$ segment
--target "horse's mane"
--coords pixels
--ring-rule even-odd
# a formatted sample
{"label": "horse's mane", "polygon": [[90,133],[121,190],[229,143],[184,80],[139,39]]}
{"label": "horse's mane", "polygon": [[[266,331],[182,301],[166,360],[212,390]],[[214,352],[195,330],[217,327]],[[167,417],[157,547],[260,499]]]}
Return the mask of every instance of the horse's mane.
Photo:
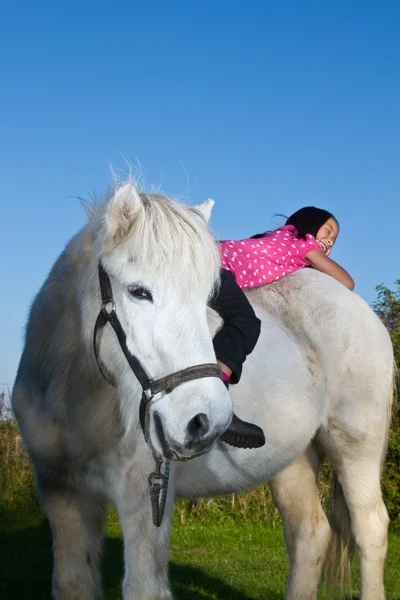
{"label": "horse's mane", "polygon": [[[137,261],[150,267],[153,274],[171,278],[181,287],[188,289],[199,289],[199,283],[209,289],[213,289],[215,282],[219,281],[220,258],[217,245],[201,212],[193,206],[186,206],[162,194],[141,192],[137,196],[141,199],[129,210],[123,235],[113,240],[110,248],[110,239],[107,243],[108,251],[113,249],[118,245],[126,241],[129,252],[128,261],[133,262]],[[90,203],[84,205],[90,220],[98,229],[101,238],[104,238],[104,220],[115,190],[108,190],[102,202],[96,198]]]}

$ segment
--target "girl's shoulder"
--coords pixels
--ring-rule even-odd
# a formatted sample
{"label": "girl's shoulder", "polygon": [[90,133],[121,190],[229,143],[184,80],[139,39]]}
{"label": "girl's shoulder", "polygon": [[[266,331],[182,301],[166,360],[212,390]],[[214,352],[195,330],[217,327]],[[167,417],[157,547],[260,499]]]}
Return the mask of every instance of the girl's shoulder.
{"label": "girl's shoulder", "polygon": [[289,243],[294,247],[304,248],[307,247],[310,251],[310,246],[313,248],[319,248],[319,245],[314,236],[307,234],[305,238],[300,238],[296,229],[293,225],[285,225],[273,230],[265,233],[262,237],[241,239],[242,240],[221,240],[217,243],[226,251],[236,251],[243,252],[249,249],[259,248],[263,246],[269,248],[278,245],[284,246]]}
{"label": "girl's shoulder", "polygon": [[284,238],[297,241],[299,239],[295,227],[291,225],[285,225],[273,230],[268,232],[261,238],[258,240],[263,240],[276,241],[280,240]]}
{"label": "girl's shoulder", "polygon": [[267,232],[262,236],[257,236],[257,238],[248,238],[237,240],[221,240],[217,243],[224,248],[236,249],[240,248],[242,252],[245,249],[249,247],[254,248],[268,244],[274,244],[286,241],[297,241],[299,240],[296,229],[291,225],[285,225],[274,230]]}
{"label": "girl's shoulder", "polygon": [[298,233],[296,229],[293,225],[286,225],[267,233],[262,239],[266,238],[274,240],[275,239],[281,239],[285,238],[293,242],[305,243],[305,242],[311,245],[319,245],[315,238],[312,234],[306,234],[305,238],[301,238]]}
{"label": "girl's shoulder", "polygon": [[306,234],[305,238],[300,237],[296,229],[293,225],[286,225],[269,232],[262,238],[258,241],[264,240],[264,243],[269,247],[278,245],[282,247],[282,251],[286,247],[290,245],[290,248],[296,250],[296,255],[305,256],[311,249],[321,249],[319,244],[313,235],[309,234]]}

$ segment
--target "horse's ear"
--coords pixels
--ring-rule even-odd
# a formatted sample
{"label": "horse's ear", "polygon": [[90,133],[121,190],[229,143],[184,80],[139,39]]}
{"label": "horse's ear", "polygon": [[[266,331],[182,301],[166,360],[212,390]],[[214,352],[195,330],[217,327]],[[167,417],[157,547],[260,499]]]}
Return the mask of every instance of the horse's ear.
{"label": "horse's ear", "polygon": [[116,190],[116,191],[107,204],[105,216],[105,221],[107,236],[113,240],[122,239],[127,235],[132,225],[135,213],[137,213],[138,208],[141,203],[140,197],[134,184],[132,183],[127,183]]}
{"label": "horse's ear", "polygon": [[201,213],[207,223],[209,222],[213,206],[214,206],[215,202],[212,198],[194,206],[195,209]]}

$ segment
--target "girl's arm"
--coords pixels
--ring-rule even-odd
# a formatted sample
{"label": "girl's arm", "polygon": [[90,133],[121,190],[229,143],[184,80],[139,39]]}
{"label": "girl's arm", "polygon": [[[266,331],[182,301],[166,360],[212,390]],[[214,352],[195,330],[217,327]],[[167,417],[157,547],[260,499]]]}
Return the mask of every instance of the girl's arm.
{"label": "girl's arm", "polygon": [[310,263],[310,266],[319,271],[326,273],[340,282],[348,288],[353,291],[355,284],[353,280],[346,270],[334,261],[318,250],[312,250],[305,255],[306,260]]}

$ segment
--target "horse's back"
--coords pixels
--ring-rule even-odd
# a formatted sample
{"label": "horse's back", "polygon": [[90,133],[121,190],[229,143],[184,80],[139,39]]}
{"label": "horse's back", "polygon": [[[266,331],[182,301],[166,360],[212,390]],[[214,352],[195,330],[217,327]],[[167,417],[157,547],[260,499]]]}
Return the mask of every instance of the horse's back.
{"label": "horse's back", "polygon": [[[250,299],[255,307],[260,306],[290,332],[305,353],[314,355],[315,361],[323,372],[329,394],[348,385],[350,378],[356,379],[355,383],[362,386],[362,382],[376,380],[381,384],[391,385],[393,370],[393,349],[388,331],[368,304],[360,297],[329,276],[310,269],[305,269],[250,294]],[[268,342],[268,329],[263,333]]]}
{"label": "horse's back", "polygon": [[359,296],[328,276],[308,269],[282,280],[280,284],[255,294],[254,301],[272,314],[287,327],[302,346],[305,354],[314,358],[308,363],[315,371],[313,378],[317,375],[323,378],[323,392],[326,398],[321,416],[319,429],[325,433],[340,430],[344,439],[351,440],[357,439],[362,444],[365,439],[372,445],[373,438],[379,437],[379,445],[384,447],[392,400],[394,367],[393,350],[388,331],[368,304]]}

